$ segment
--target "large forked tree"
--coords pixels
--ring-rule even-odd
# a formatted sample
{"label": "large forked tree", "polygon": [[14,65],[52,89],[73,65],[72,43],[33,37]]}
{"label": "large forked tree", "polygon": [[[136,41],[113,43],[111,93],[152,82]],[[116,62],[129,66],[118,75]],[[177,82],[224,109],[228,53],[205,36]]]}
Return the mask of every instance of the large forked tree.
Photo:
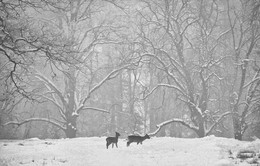
{"label": "large forked tree", "polygon": [[230,102],[231,107],[233,114],[234,139],[241,140],[245,132],[252,123],[254,123],[254,119],[251,115],[258,109],[259,98],[259,94],[258,89],[260,84],[259,77],[260,79],[259,54],[257,54],[259,46],[260,34],[260,5],[259,1],[249,0],[251,1],[240,1],[240,3],[235,3],[232,1],[227,1],[227,9],[228,23],[231,28],[230,35],[231,36],[229,41],[227,42],[231,43],[230,48],[233,57],[232,64],[233,67],[228,70],[232,76],[232,81],[230,84],[230,92],[233,99]]}
{"label": "large forked tree", "polygon": [[220,22],[221,16],[218,2],[214,1],[190,1],[170,0],[150,1],[142,0],[142,10],[136,11],[140,21],[137,25],[139,29],[139,37],[138,42],[143,48],[143,52],[139,52],[144,62],[163,72],[162,81],[147,93],[147,97],[161,87],[173,89],[179,101],[185,105],[185,110],[179,110],[189,112],[187,119],[178,119],[174,118],[157,125],[158,129],[149,135],[155,135],[163,126],[174,122],[179,123],[187,127],[196,133],[199,137],[203,137],[211,133],[224,118],[231,113],[224,110],[220,110],[219,104],[221,101],[220,86],[223,69],[220,64],[228,57],[222,52],[223,48],[220,42],[230,30],[229,28],[225,29],[220,28]]}
{"label": "large forked tree", "polygon": [[[50,123],[63,130],[68,138],[72,138],[76,137],[77,125],[77,119],[81,110],[94,110],[109,113],[106,109],[96,108],[88,106],[90,97],[106,82],[116,77],[120,71],[129,67],[132,65],[130,61],[119,57],[115,53],[113,65],[105,55],[102,49],[108,49],[119,42],[117,35],[113,33],[116,29],[118,33],[122,27],[118,25],[114,25],[113,18],[113,14],[109,13],[107,9],[113,8],[113,4],[97,0],[78,0],[76,1],[66,1],[55,3],[40,2],[42,7],[36,11],[42,14],[36,14],[34,19],[39,21],[40,24],[34,25],[39,31],[39,35],[42,36],[41,41],[45,45],[48,52],[46,57],[38,59],[38,66],[32,67],[30,69],[32,73],[30,76],[31,80],[41,87],[35,95],[39,101],[46,101],[53,104],[56,108],[56,113],[59,117],[52,117],[48,119],[35,117],[35,118],[26,119],[20,122],[14,121],[6,123],[5,125],[14,124],[21,125],[28,122],[35,121],[42,121]],[[46,61],[45,65],[47,68],[43,69],[40,64],[42,60]],[[55,57],[60,57],[60,62],[55,61]],[[53,59],[49,59],[49,57],[54,57]],[[104,11],[100,13],[97,11]]]}

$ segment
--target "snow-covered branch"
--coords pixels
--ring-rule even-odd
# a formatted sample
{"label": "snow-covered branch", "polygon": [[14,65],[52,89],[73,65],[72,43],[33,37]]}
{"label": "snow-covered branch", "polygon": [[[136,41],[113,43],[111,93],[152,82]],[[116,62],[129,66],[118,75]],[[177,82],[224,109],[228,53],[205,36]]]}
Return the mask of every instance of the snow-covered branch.
{"label": "snow-covered branch", "polygon": [[6,113],[10,112],[25,98],[20,98],[19,100],[15,100],[14,102],[16,102],[11,104],[11,100],[12,102],[13,100],[11,98],[3,101],[2,107],[0,107],[0,110],[5,110]]}
{"label": "snow-covered branch", "polygon": [[163,67],[164,68],[160,70],[164,70],[167,74],[168,75],[171,77],[179,88],[180,89],[183,91],[185,91],[185,88],[184,87],[179,81],[174,74],[169,71],[168,69],[168,65],[163,62],[159,57],[153,54],[149,53],[146,53],[142,55],[142,57],[145,56],[151,57],[157,60]]}
{"label": "snow-covered branch", "polygon": [[163,127],[171,123],[179,123],[183,125],[196,132],[199,130],[198,127],[192,126],[194,125],[189,124],[181,119],[178,119],[174,118],[172,119],[161,123],[156,126],[158,128],[153,132],[148,134],[149,136],[153,136],[157,134],[162,128]]}
{"label": "snow-covered branch", "polygon": [[260,80],[260,77],[255,77],[257,78],[253,78],[250,82],[243,86],[243,88],[246,88],[255,82],[259,80]]}
{"label": "snow-covered branch", "polygon": [[227,116],[233,113],[231,112],[225,112],[227,113],[223,113],[214,123],[206,132],[205,134],[206,136],[210,134],[216,125],[218,125],[222,120],[223,119]]}
{"label": "snow-covered branch", "polygon": [[117,75],[119,71],[120,71],[132,65],[133,64],[130,64],[123,66],[110,72],[107,76],[96,85],[91,89],[90,90],[86,97],[83,99],[82,99],[80,103],[81,105],[77,110],[76,112],[78,113],[80,110],[84,108],[84,105],[89,98],[90,98],[91,94],[95,92],[98,89],[106,82],[111,79],[115,77],[115,75]]}
{"label": "snow-covered branch", "polygon": [[157,49],[160,51],[164,53],[169,59],[172,65],[177,69],[178,67],[182,67],[180,63],[179,65],[179,62],[175,59],[171,57],[172,56],[168,54],[166,50],[161,49]]}
{"label": "snow-covered branch", "polygon": [[57,106],[60,113],[63,119],[66,120],[66,117],[64,112],[62,108],[57,101],[53,99],[43,95],[41,95],[39,96],[51,102],[56,106]]}
{"label": "snow-covered branch", "polygon": [[92,107],[84,107],[80,110],[93,110],[105,113],[109,113],[111,112],[105,109]]}
{"label": "snow-covered branch", "polygon": [[187,94],[184,93],[186,92],[184,92],[179,88],[176,86],[168,84],[159,84],[151,90],[143,99],[143,100],[150,96],[154,91],[160,87],[164,87],[171,88],[176,90],[182,94],[187,98],[189,98]]}
{"label": "snow-covered branch", "polygon": [[205,78],[206,83],[210,78],[214,76],[219,80],[221,80],[219,81],[223,80],[223,78],[219,76],[215,73],[214,72],[210,74],[209,75],[209,76]]}
{"label": "snow-covered branch", "polygon": [[35,78],[36,77],[40,80],[44,82],[46,86],[47,86],[57,94],[64,105],[66,105],[66,102],[61,92],[52,81],[47,78],[43,75],[38,72],[35,74]]}
{"label": "snow-covered branch", "polygon": [[21,122],[13,121],[11,121],[1,125],[2,126],[13,125],[17,125],[19,126],[29,122],[36,121],[48,122],[49,123],[63,130],[65,130],[67,129],[60,124],[52,120],[44,118],[30,118],[28,119],[27,119]]}
{"label": "snow-covered branch", "polygon": [[200,103],[195,104],[193,102],[189,101],[187,103],[191,105],[191,106],[195,108],[194,110],[196,110],[202,117],[203,115],[203,113],[199,107],[199,105],[198,104]]}

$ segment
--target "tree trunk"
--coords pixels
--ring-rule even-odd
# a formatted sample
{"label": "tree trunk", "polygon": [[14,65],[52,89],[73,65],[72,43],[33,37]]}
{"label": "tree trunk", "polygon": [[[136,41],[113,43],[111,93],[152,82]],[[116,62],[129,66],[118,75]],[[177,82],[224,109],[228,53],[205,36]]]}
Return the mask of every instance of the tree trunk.
{"label": "tree trunk", "polygon": [[147,133],[147,119],[148,109],[149,111],[148,106],[148,100],[144,100],[144,117],[143,121],[144,127],[143,125],[144,131],[144,133]]}
{"label": "tree trunk", "polygon": [[67,138],[75,138],[76,136],[76,130],[74,130],[74,128],[67,126],[67,128],[65,132]]}
{"label": "tree trunk", "polygon": [[201,138],[205,137],[205,132],[204,123],[205,122],[201,121],[199,123],[199,130],[197,132],[198,137]]}
{"label": "tree trunk", "polygon": [[116,131],[116,127],[115,114],[116,107],[114,105],[114,109],[111,110],[110,116],[111,120],[110,123],[109,132],[112,133],[115,131]]}
{"label": "tree trunk", "polygon": [[237,117],[233,117],[233,122],[234,134],[234,138],[238,140],[242,140],[242,135],[243,137],[241,130],[241,124],[238,117],[236,116]]}
{"label": "tree trunk", "polygon": [[31,122],[27,123],[25,126],[25,130],[23,135],[23,139],[25,139],[29,138],[32,125]]}
{"label": "tree trunk", "polygon": [[75,138],[76,136],[76,130],[77,132],[76,123],[76,118],[75,117],[71,117],[69,121],[67,123],[66,127],[67,127],[65,131],[66,137],[69,138]]}
{"label": "tree trunk", "polygon": [[242,140],[242,136],[241,132],[235,131],[234,135],[235,139],[236,139],[241,141]]}
{"label": "tree trunk", "polygon": [[68,102],[66,108],[66,113],[67,121],[65,135],[66,133],[67,138],[75,138],[76,136],[76,129],[77,131],[76,124],[76,120],[78,116],[76,114],[72,114],[74,113],[75,100],[76,82],[76,71],[74,67],[75,66],[70,66],[69,71],[69,76],[65,78],[66,92],[66,96],[68,100]]}

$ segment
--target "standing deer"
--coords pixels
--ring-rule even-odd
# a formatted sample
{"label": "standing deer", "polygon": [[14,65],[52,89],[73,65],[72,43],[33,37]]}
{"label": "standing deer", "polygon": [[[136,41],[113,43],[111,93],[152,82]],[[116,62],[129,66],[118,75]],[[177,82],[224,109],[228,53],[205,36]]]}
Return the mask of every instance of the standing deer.
{"label": "standing deer", "polygon": [[118,149],[117,142],[118,142],[118,138],[120,135],[117,131],[116,133],[115,131],[116,135],[115,137],[107,137],[106,140],[107,143],[106,144],[107,150],[108,148],[108,147],[112,142],[112,149],[114,147],[114,143]]}
{"label": "standing deer", "polygon": [[147,133],[146,135],[142,137],[143,136],[139,136],[133,135],[128,136],[127,146],[128,146],[133,142],[137,142],[137,146],[140,142],[141,145],[142,143],[145,139],[150,139],[149,135]]}

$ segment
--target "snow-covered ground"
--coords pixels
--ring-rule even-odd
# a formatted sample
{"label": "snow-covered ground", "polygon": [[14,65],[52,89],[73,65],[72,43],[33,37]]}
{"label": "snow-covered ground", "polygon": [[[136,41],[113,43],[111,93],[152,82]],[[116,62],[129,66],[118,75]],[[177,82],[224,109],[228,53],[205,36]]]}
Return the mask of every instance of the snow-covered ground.
{"label": "snow-covered ground", "polygon": [[[120,139],[118,144],[118,148],[113,148],[106,149],[105,143],[106,145],[105,137],[97,138],[98,137],[88,138],[62,139],[58,140],[40,140],[35,138],[24,140],[0,140],[0,166],[35,166],[33,165],[42,166],[48,165],[53,166],[227,166],[238,165],[243,166],[250,165],[249,162],[254,163],[253,165],[257,165],[257,162],[260,162],[259,154],[260,144],[260,139],[252,142],[243,142],[232,139],[209,136],[210,137],[190,139],[174,138],[165,137],[163,138],[152,138],[143,142],[143,145],[137,145],[133,143],[128,147],[126,147],[126,140]],[[239,151],[245,149],[257,152],[253,161],[253,158],[243,160],[236,158]]]}

